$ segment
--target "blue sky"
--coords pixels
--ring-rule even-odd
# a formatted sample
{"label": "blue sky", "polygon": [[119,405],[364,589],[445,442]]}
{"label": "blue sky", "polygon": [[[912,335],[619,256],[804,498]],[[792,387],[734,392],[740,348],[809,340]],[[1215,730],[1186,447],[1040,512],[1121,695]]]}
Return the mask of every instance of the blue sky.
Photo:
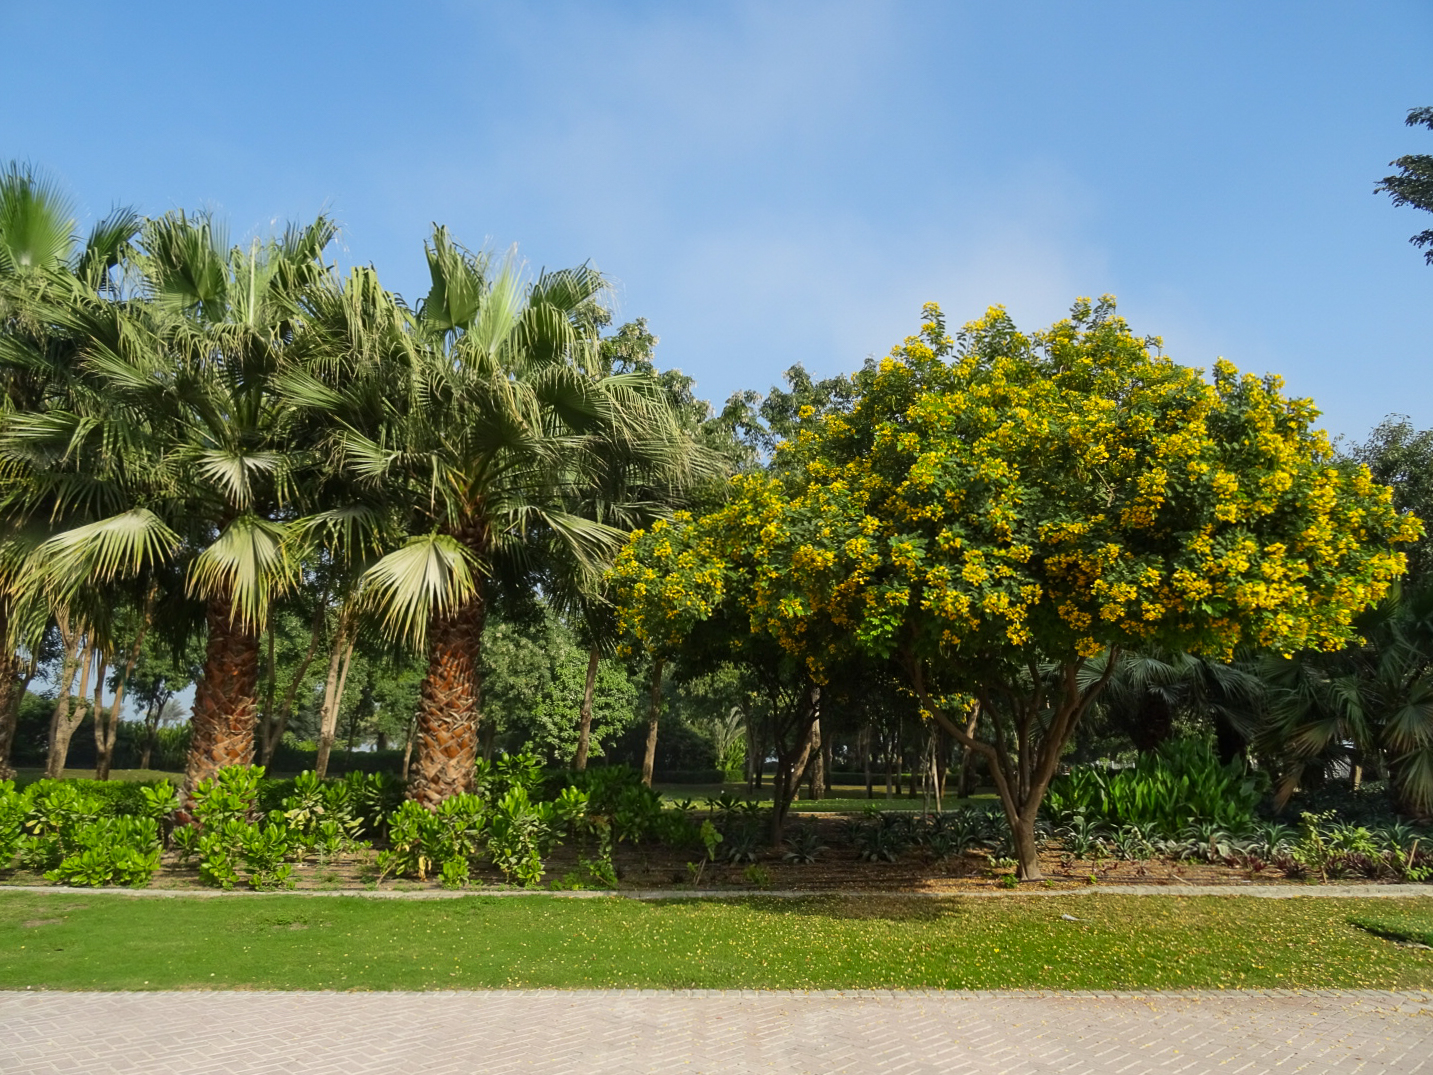
{"label": "blue sky", "polygon": [[662,339],[660,360],[695,375],[708,399],[771,383],[794,361],[822,374],[852,369],[913,331],[921,303],[935,299],[958,324],[1001,302],[1028,328],[1057,319],[1076,296],[1112,292],[1138,332],[1161,335],[1173,357],[1206,368],[1219,354],[1254,372],[1276,371],[1323,408],[1330,431],[1359,438],[1389,411],[1432,426],[1430,316],[1433,273],[1406,239],[1433,221],[1371,192],[1396,154],[1433,151],[1433,133],[1403,127],[1406,108],[1433,103],[1433,4],[1423,3],[704,3],[348,3],[128,4],[0,0],[0,33],[9,45],[0,153],[48,168],[92,215],[121,200],[153,214],[174,207],[213,207],[238,235],[328,208],[344,224],[344,260],[375,263],[388,285],[414,300],[425,290],[422,242],[432,220],[447,223],[466,244],[518,247],[535,268],[590,260],[612,276],[619,318],[646,316]]}

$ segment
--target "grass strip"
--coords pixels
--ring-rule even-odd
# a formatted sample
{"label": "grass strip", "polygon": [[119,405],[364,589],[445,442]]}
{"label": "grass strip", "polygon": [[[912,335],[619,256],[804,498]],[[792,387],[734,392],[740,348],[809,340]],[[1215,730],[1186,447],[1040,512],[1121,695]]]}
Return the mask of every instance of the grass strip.
{"label": "grass strip", "polygon": [[[638,987],[657,988],[999,988],[1105,989],[1216,988],[1424,988],[1433,986],[1433,951],[1399,946],[1354,923],[1369,916],[1366,904],[1341,899],[1241,900],[1213,897],[1081,896],[989,900],[825,897],[798,900],[664,901],[467,898],[441,901],[317,900],[283,896],[253,900],[143,899],[76,892],[70,896],[0,893],[0,989],[390,989]],[[1375,916],[1419,936],[1433,933],[1433,899],[1420,899]]]}
{"label": "grass strip", "polygon": [[1350,924],[1386,940],[1414,944],[1422,944],[1433,948],[1433,916],[1416,910],[1405,914],[1402,909],[1386,910],[1381,908],[1375,913],[1360,913],[1349,917]]}

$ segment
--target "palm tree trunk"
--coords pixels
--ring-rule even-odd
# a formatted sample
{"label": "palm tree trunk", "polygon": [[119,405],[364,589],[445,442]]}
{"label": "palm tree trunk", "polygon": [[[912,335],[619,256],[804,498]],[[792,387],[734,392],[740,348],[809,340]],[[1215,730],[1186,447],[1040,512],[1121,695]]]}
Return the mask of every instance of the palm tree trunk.
{"label": "palm tree trunk", "polygon": [[661,703],[661,684],[665,661],[659,657],[654,663],[649,695],[648,730],[643,762],[642,781],[648,787],[652,786],[654,775],[654,768]]}
{"label": "palm tree trunk", "polygon": [[25,692],[23,686],[22,663],[18,657],[12,654],[0,662],[0,780],[14,779],[15,773],[12,763],[14,737],[17,729],[19,708]]}
{"label": "palm tree trunk", "polygon": [[590,748],[590,737],[596,676],[600,658],[599,649],[595,645],[590,649],[589,660],[580,712],[579,738],[574,767],[575,771],[584,771],[586,767]]}
{"label": "palm tree trunk", "polygon": [[206,612],[208,635],[204,668],[196,688],[191,725],[191,741],[186,763],[185,800],[201,781],[212,778],[223,767],[249,765],[254,761],[260,638],[251,628],[231,616],[232,603],[226,596],[210,599]]}
{"label": "palm tree trunk", "polygon": [[416,746],[407,796],[432,810],[452,795],[471,791],[478,744],[478,725],[480,694],[479,656],[486,609],[480,594],[467,605],[432,623],[429,630],[429,667],[421,688],[416,723]]}
{"label": "palm tree trunk", "polygon": [[0,780],[13,779],[15,775],[12,763],[14,737],[17,729],[19,707],[25,692],[22,661],[9,646],[10,609],[8,601],[0,600],[0,646],[6,647],[2,652],[7,655],[0,661]]}

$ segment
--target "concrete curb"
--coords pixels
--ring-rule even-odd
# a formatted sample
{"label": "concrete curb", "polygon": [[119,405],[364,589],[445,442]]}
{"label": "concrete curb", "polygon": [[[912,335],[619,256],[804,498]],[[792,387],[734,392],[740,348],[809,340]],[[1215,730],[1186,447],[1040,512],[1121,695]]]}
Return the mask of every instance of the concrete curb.
{"label": "concrete curb", "polygon": [[557,891],[541,889],[372,889],[294,890],[140,889],[136,888],[0,885],[0,893],[11,892],[76,896],[94,894],[120,895],[138,898],[268,898],[280,896],[414,900],[435,900],[480,897],[520,898],[542,896],[573,899],[620,898],[640,901],[845,898],[998,899],[1017,897],[1059,898],[1107,895],[1201,897],[1209,896],[1278,899],[1402,899],[1433,898],[1433,885],[1249,885],[1216,886],[1172,885],[1085,886],[1080,888],[985,891],[915,892],[868,890],[777,890],[768,891],[717,889],[689,890],[595,890]]}
{"label": "concrete curb", "polygon": [[952,989],[922,988],[904,989],[636,989],[542,989],[357,990],[128,990],[32,990],[0,989],[0,1000],[12,1001],[19,997],[70,996],[81,993],[89,997],[166,997],[193,998],[198,995],[224,994],[249,998],[278,997],[369,997],[393,994],[417,995],[438,999],[503,996],[577,1000],[598,1000],[628,997],[656,997],[702,999],[780,998],[904,1000],[918,998],[942,1000],[1026,999],[1126,1000],[1229,1000],[1307,998],[1363,999],[1404,1002],[1424,1009],[1433,1006],[1433,990],[1321,989],[1286,989],[1160,990]]}

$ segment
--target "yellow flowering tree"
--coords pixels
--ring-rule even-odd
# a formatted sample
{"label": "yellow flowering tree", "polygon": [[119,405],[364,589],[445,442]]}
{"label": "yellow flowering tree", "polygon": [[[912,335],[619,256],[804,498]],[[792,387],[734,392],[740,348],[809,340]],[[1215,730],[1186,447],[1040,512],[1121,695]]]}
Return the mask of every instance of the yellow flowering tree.
{"label": "yellow flowering tree", "polygon": [[792,527],[804,521],[779,481],[760,473],[733,478],[727,502],[696,519],[685,513],[633,534],[609,576],[625,643],[659,662],[679,657],[686,668],[709,669],[725,664],[743,667],[758,687],[776,756],[773,790],[772,839],[779,842],[787,812],[813,756],[814,733],[833,668],[850,671],[852,657],[859,659],[851,633],[813,612],[800,589],[810,580],[807,565],[792,556],[797,544]]}
{"label": "yellow flowering tree", "polygon": [[783,474],[796,476],[784,502],[781,548],[764,582],[780,592],[754,604],[752,624],[798,656],[823,660],[839,645],[826,623],[872,655],[896,659],[927,715],[988,762],[1015,839],[1022,878],[1040,877],[1033,827],[1047,786],[1076,727],[1127,650],[1150,646],[1225,659],[1240,645],[1278,651],[1338,648],[1352,637],[1354,616],[1382,597],[1405,567],[1398,545],[1418,537],[1420,522],[1399,512],[1365,468],[1336,460],[1309,401],[1285,398],[1278,378],[1243,375],[1221,360],[1210,379],[1159,354],[1158,341],[1136,337],[1107,299],[1077,302],[1069,318],[1043,332],[1024,335],[998,307],[951,340],[937,307],[927,306],[922,331],[858,376],[859,394],[849,413],[824,416],[784,446]]}

